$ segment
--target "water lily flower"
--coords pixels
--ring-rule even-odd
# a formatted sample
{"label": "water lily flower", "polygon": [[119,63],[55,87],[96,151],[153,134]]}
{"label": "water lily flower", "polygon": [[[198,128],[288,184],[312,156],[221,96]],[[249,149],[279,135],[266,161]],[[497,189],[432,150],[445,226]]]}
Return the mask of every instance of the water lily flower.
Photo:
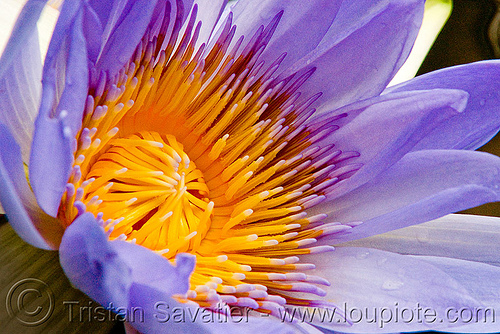
{"label": "water lily flower", "polygon": [[[331,247],[435,219],[457,211],[500,199],[500,157],[473,151],[493,137],[500,127],[500,61],[487,61],[441,70],[386,88],[409,54],[422,20],[424,4],[421,0],[337,1],[258,1],[190,0],[65,1],[41,69],[35,24],[46,1],[30,0],[22,11],[0,61],[0,199],[11,225],[26,242],[43,249],[59,249],[61,266],[73,284],[102,305],[143,312],[141,319],[127,319],[139,332],[192,331],[315,331],[315,326],[348,332],[388,332],[433,329],[491,331],[499,326],[489,318],[499,307],[500,268],[490,264],[498,264],[499,227],[497,219],[449,216],[398,236],[400,240],[418,233],[421,247],[435,251],[422,258],[362,247]],[[338,317],[301,319],[296,311],[336,310]],[[231,312],[255,310],[245,321],[231,321]],[[490,258],[473,257],[476,244],[486,248]],[[174,322],[172,310],[183,310],[190,318]],[[485,311],[473,322],[465,311]],[[210,313],[208,319],[194,317],[200,309]],[[398,252],[406,253],[403,242],[397,242]],[[392,235],[369,240],[378,249],[377,242]],[[218,322],[209,317],[222,314],[225,318]],[[435,246],[446,240],[446,251]],[[298,317],[288,322],[286,314]]]}

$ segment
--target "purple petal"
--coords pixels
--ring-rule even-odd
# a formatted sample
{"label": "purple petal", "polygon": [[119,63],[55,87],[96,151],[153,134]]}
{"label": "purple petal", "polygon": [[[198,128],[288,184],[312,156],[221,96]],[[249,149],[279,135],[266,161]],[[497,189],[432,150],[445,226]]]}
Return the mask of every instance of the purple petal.
{"label": "purple petal", "polygon": [[153,289],[169,295],[178,294],[184,294],[189,288],[189,277],[194,267],[194,257],[188,254],[179,254],[176,258],[176,267],[174,267],[163,257],[144,247],[126,242],[122,241],[114,241],[112,244],[113,249],[118,253],[128,267],[133,268],[131,275],[134,284],[145,285]]}
{"label": "purple petal", "polygon": [[84,3],[84,12],[83,29],[86,43],[87,47],[87,55],[89,60],[94,64],[96,63],[98,57],[101,50],[102,42],[103,27],[101,19],[96,11],[88,3]]}
{"label": "purple petal", "polygon": [[413,150],[430,149],[476,149],[490,140],[500,128],[500,115],[497,110],[500,100],[500,61],[493,60],[447,68],[423,75],[406,82],[387,89],[384,93],[399,92],[411,90],[441,88],[461,89],[469,92],[470,96],[465,112],[452,118],[438,127],[416,146]]}
{"label": "purple petal", "polygon": [[429,263],[439,268],[457,281],[468,290],[468,292],[482,303],[483,307],[475,309],[456,310],[450,313],[451,320],[464,325],[457,328],[451,328],[446,332],[465,333],[487,333],[500,332],[500,324],[497,320],[496,316],[500,311],[500,291],[498,288],[500,285],[500,267],[475,262],[439,257],[432,257],[414,256],[418,260]]}
{"label": "purple petal", "polygon": [[[69,177],[73,160],[71,142],[81,126],[83,110],[88,90],[88,73],[85,40],[82,29],[83,12],[79,10],[74,16],[67,39],[60,42],[52,40],[48,54],[52,52],[55,56],[53,45],[60,46],[58,57],[45,64],[42,82],[43,86],[40,110],[36,121],[30,161],[30,180],[37,200],[42,209],[50,215],[56,217],[62,195],[67,181]],[[64,74],[58,71],[60,67],[67,70]],[[59,20],[56,29],[61,26]]]}
{"label": "purple petal", "polygon": [[19,147],[7,128],[2,124],[0,124],[0,201],[7,215],[9,222],[18,235],[31,245],[44,249],[56,249],[60,241],[62,234],[62,228],[58,221],[46,215],[37,207],[35,199],[27,183],[20,151]]}
{"label": "purple petal", "polygon": [[107,72],[110,77],[116,74],[130,59],[132,55],[150,23],[157,1],[151,0],[140,0],[138,1],[128,1],[124,8],[118,21],[113,25],[108,24],[108,28],[112,27],[96,66],[98,73],[101,71]]}
{"label": "purple petal", "polygon": [[103,28],[101,45],[101,49],[108,39],[113,29],[116,27],[118,20],[122,14],[125,7],[129,0],[104,1],[96,0],[92,0],[88,2],[92,7],[99,18]]}
{"label": "purple petal", "polygon": [[[446,321],[447,309],[452,308],[458,310],[463,307],[477,307],[481,304],[472,297],[462,285],[437,267],[411,257],[367,248],[338,247],[334,252],[323,254],[319,257],[313,255],[303,256],[304,261],[317,265],[314,274],[329,279],[331,287],[326,287],[327,293],[326,299],[336,304],[349,320],[353,322],[352,327],[339,316],[333,318],[333,323],[328,316],[324,321],[313,322],[314,325],[344,332],[382,332],[386,333],[436,329],[440,329],[456,325]],[[424,314],[436,314],[432,316],[424,316]]]}
{"label": "purple petal", "polygon": [[[188,278],[194,266],[194,257],[187,255],[179,255],[176,259],[176,267],[172,266],[167,259],[141,246],[121,241],[109,241],[102,228],[92,214],[86,213],[79,217],[67,228],[62,240],[60,248],[60,262],[67,276],[74,285],[102,305],[107,305],[111,302],[118,307],[135,306],[134,294],[145,289],[156,293],[160,296],[170,298],[172,294],[182,294],[186,292],[188,287]],[[154,304],[157,300],[147,298],[146,302]]]}
{"label": "purple petal", "polygon": [[378,95],[386,86],[402,65],[408,56],[419,29],[423,13],[423,1],[417,0],[411,0],[405,1],[395,0],[387,2],[385,6],[378,6],[374,8],[364,8],[360,5],[359,11],[369,10],[369,15],[364,16],[355,30],[349,31],[348,35],[341,34],[338,39],[324,41],[314,50],[298,61],[286,71],[285,76],[296,72],[300,75],[316,67],[314,75],[301,86],[300,90],[307,97],[318,93],[318,86],[323,94],[318,101],[318,112],[330,111],[353,102]]}
{"label": "purple petal", "polygon": [[[90,61],[95,62],[109,36],[115,27],[119,19],[122,18],[123,11],[131,6],[132,2],[127,0],[107,1],[98,1],[94,0],[86,2],[80,1],[64,2],[59,19],[56,25],[46,59],[46,66],[51,65],[55,62],[62,49],[64,50],[63,44],[69,31],[71,31],[74,19],[78,13],[84,12],[83,29],[87,45],[87,52]],[[103,31],[106,26],[107,32]]]}
{"label": "purple petal", "polygon": [[[14,136],[16,141],[20,144],[23,158],[23,161],[28,162],[29,158],[33,129],[33,124],[40,101],[42,65],[38,40],[38,34],[35,26],[30,35],[23,31],[15,33],[11,37],[17,44],[10,43],[10,50],[8,49],[2,58],[0,67],[7,66],[9,69],[0,80],[0,122],[6,125]],[[26,27],[30,27],[30,22],[21,22]],[[21,14],[20,20],[27,19],[26,15]],[[28,17],[36,22],[37,17]],[[13,59],[8,60],[9,54],[13,55]],[[23,48],[18,48],[19,44]],[[17,50],[17,54],[12,53]]]}
{"label": "purple petal", "polygon": [[500,291],[498,288],[500,285],[500,267],[477,262],[442,257],[424,256],[414,256],[414,258],[430,263],[439,268],[458,281],[461,285],[467,289],[472,296],[480,301],[485,305],[489,304],[498,308],[500,307]]}
{"label": "purple petal", "polygon": [[234,41],[241,36],[245,36],[245,40],[249,40],[261,25],[267,26],[278,13],[283,11],[283,15],[280,20],[278,26],[261,58],[270,64],[283,54],[287,54],[280,67],[283,71],[315,48],[319,43],[332,23],[339,8],[341,1],[335,0],[314,0],[306,1],[298,0],[290,1],[263,0],[259,1],[240,1],[233,7],[234,17],[234,23],[237,27]]}
{"label": "purple petal", "polygon": [[113,6],[116,6],[116,3],[124,2],[126,0],[114,1],[91,0],[89,0],[88,3],[92,8],[98,17],[101,25],[103,28],[105,24],[106,25],[113,10]]}
{"label": "purple petal", "polygon": [[403,254],[434,256],[443,256],[472,261],[476,261],[493,265],[500,266],[499,256],[500,252],[500,218],[470,215],[451,214],[444,217],[428,222],[403,228],[374,236],[346,243],[347,246],[368,247]]}
{"label": "purple petal", "polygon": [[[56,115],[60,116],[62,111],[67,111],[67,116],[64,121],[65,125],[69,126],[74,137],[80,131],[85,103],[88,94],[89,78],[88,60],[86,50],[86,41],[83,29],[83,23],[84,11],[80,11],[77,15],[73,26],[72,26],[69,40],[65,44],[67,52],[60,50],[65,59],[66,71],[64,74],[64,88],[57,105]],[[50,77],[48,68],[42,80],[43,85],[53,85],[54,81],[60,79],[59,77]],[[45,113],[45,110],[40,110],[40,114]]]}
{"label": "purple petal", "polygon": [[74,24],[74,20],[78,13],[82,12],[82,0],[75,1],[66,1],[64,2],[53,33],[45,59],[44,70],[44,77],[48,75],[53,76],[59,73],[46,73],[49,72],[53,72],[56,67],[56,63],[60,57],[61,52],[67,49],[67,42],[69,33],[72,29]]}
{"label": "purple petal", "polygon": [[[423,137],[445,119],[455,114],[463,109],[467,96],[466,92],[455,90],[434,90],[432,91],[417,91],[400,94],[386,95],[350,105],[339,110],[333,115],[326,115],[318,120],[318,124],[322,124],[331,118],[335,119],[338,115],[347,114],[344,118],[333,123],[341,126],[339,130],[333,132],[323,140],[323,144],[334,144],[336,148],[344,152],[359,152],[360,157],[348,160],[343,164],[360,164],[364,165],[351,177],[341,181],[331,188],[331,198],[338,197],[370,180],[397,161],[413,147]],[[342,163],[336,166],[341,167]]]}
{"label": "purple petal", "polygon": [[29,175],[31,184],[39,205],[49,215],[56,217],[62,196],[71,171],[71,165],[73,161],[72,150],[70,146],[71,137],[64,134],[64,126],[61,120],[48,118],[40,114],[35,123],[35,129],[29,168]]}
{"label": "purple petal", "polygon": [[368,183],[344,196],[336,199],[330,209],[321,208],[328,211],[330,220],[347,222],[352,221],[365,221],[360,225],[355,227],[346,234],[333,236],[335,242],[339,242],[357,239],[420,223],[434,219],[450,213],[476,206],[489,202],[500,200],[500,158],[487,153],[468,151],[442,150],[428,150],[409,153],[392,167]]}
{"label": "purple petal", "polygon": [[60,245],[60,263],[66,275],[72,283],[76,287],[101,304],[106,305],[112,301],[118,307],[128,307],[128,291],[132,283],[132,270],[117,253],[110,244],[102,229],[91,213],[85,213],[74,221],[66,230]]}
{"label": "purple petal", "polygon": [[379,14],[386,9],[390,1],[388,0],[360,0],[356,1],[350,0],[344,0],[341,4],[334,21],[320,43],[332,43],[332,41],[339,41],[346,37],[366,24],[375,16]]}

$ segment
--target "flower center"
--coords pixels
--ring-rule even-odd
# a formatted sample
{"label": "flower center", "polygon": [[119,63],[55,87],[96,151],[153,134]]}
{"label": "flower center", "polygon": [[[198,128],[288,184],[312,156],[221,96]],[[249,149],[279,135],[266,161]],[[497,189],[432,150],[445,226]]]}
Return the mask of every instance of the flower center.
{"label": "flower center", "polygon": [[229,15],[217,40],[208,52],[203,43],[194,54],[200,24],[193,31],[196,15],[196,5],[180,42],[176,40],[183,24],[176,22],[170,40],[163,46],[169,23],[163,22],[159,33],[147,32],[132,58],[119,73],[110,78],[106,73],[95,74],[92,78],[81,130],[75,137],[73,170],[59,209],[59,216],[66,227],[85,211],[93,212],[111,240],[119,239],[145,246],[171,260],[180,251],[196,255],[196,267],[190,278],[191,290],[182,298],[194,301],[206,308],[221,302],[276,314],[283,304],[315,305],[316,301],[295,297],[294,292],[325,294],[316,284],[329,284],[326,280],[302,273],[314,265],[300,262],[299,255],[333,250],[330,246],[313,246],[319,236],[344,231],[351,227],[337,223],[324,224],[325,215],[308,216],[306,210],[324,201],[331,186],[352,174],[360,166],[347,162],[357,154],[332,149],[334,145],[319,146],[318,142],[338,127],[330,122],[308,126],[307,121],[315,111],[310,107],[320,94],[304,99],[297,90],[313,71],[278,80],[273,76],[284,56],[265,67],[259,57],[279,21],[280,13],[265,28],[261,26],[241,51],[241,39],[228,52],[235,29]]}
{"label": "flower center", "polygon": [[137,243],[154,250],[160,251],[169,258],[180,252],[195,251],[210,227],[210,218],[214,204],[208,200],[209,191],[201,172],[185,153],[181,144],[171,135],[162,136],[155,132],[143,132],[124,138],[114,139],[109,142],[109,147],[92,166],[87,177],[94,179],[86,191],[86,198],[91,199],[87,203],[87,211],[100,212],[106,219],[111,238],[135,239]]}

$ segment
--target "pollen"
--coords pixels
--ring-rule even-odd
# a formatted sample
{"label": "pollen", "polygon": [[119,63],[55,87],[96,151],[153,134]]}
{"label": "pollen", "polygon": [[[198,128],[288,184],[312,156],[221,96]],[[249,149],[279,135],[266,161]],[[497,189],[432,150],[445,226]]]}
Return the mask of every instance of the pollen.
{"label": "pollen", "polygon": [[[331,246],[315,246],[319,237],[351,228],[339,223],[324,223],[325,215],[308,215],[307,210],[326,200],[332,187],[360,167],[348,162],[357,154],[335,150],[333,145],[321,146],[321,139],[339,127],[331,123],[308,127],[308,121],[314,113],[312,105],[319,96],[301,97],[300,87],[314,72],[280,78],[275,74],[285,54],[269,65],[259,59],[280,20],[281,12],[266,26],[260,27],[246,42],[244,36],[234,42],[235,27],[230,14],[212,46],[196,46],[201,23],[196,21],[196,5],[183,28],[179,17],[172,23],[166,14],[157,33],[148,30],[129,62],[114,76],[93,71],[81,129],[75,137],[73,168],[59,210],[59,217],[67,227],[82,213],[91,212],[98,219],[110,240],[120,240],[144,246],[173,262],[176,254],[186,252],[196,255],[196,267],[190,278],[191,290],[179,300],[191,300],[208,309],[221,302],[275,314],[284,304],[315,305],[312,299],[297,297],[294,293],[323,296],[325,292],[320,286],[329,284],[326,280],[305,273],[315,265],[300,262],[299,255],[332,251]],[[173,30],[167,39],[167,32],[173,24]]]}

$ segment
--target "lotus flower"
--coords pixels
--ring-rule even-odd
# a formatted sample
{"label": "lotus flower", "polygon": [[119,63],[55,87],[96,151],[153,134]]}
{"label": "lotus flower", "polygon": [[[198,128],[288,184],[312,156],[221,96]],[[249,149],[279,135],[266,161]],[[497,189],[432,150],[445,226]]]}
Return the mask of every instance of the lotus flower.
{"label": "lotus flower", "polygon": [[[460,331],[499,329],[491,314],[498,310],[500,270],[491,264],[498,264],[498,219],[451,215],[422,226],[357,242],[400,252],[435,256],[417,257],[361,247],[342,247],[342,243],[429,221],[447,214],[500,199],[500,158],[475,151],[499,130],[500,62],[487,61],[441,70],[386,88],[407,57],[418,32],[424,5],[421,0],[339,1],[238,1],[227,6],[224,0],[65,1],[41,70],[35,24],[45,1],[30,1],[25,5],[1,60],[0,199],[12,226],[23,239],[36,247],[59,250],[61,264],[71,283],[101,304],[143,311],[144,319],[126,319],[140,332],[189,331],[315,331],[315,326],[348,332],[411,331],[432,328]],[[335,320],[298,317],[306,311],[336,310]],[[228,317],[219,322],[194,317],[198,310]],[[244,322],[231,321],[234,312],[253,310]],[[174,322],[170,313],[175,308],[192,317]]]}

